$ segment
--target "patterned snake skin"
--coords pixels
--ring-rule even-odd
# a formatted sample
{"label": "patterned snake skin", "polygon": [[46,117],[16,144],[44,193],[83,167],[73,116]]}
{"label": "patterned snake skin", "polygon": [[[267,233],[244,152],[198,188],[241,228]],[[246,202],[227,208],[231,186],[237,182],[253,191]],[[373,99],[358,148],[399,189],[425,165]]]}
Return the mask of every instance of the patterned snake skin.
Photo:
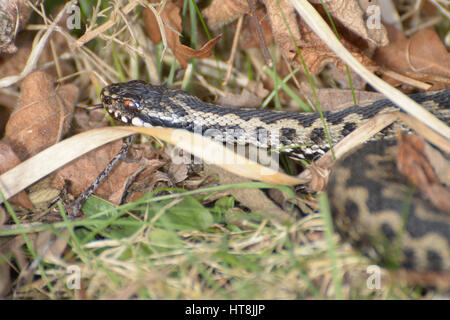
{"label": "patterned snake skin", "polygon": [[[395,153],[395,144],[390,138],[382,141],[368,143],[360,151],[354,151],[337,164],[331,176],[328,190],[336,230],[346,239],[372,257],[385,263],[394,261],[397,266],[410,270],[443,272],[450,273],[450,215],[429,207],[420,195],[413,200],[406,215],[402,215],[408,186],[401,178],[391,178],[397,175],[392,157]],[[101,103],[111,116],[125,123],[144,127],[159,126],[183,129],[202,134],[208,134],[208,130],[221,133],[223,142],[243,144],[247,143],[266,148],[278,149],[298,158],[313,158],[329,150],[329,143],[320,113],[300,113],[226,108],[203,102],[185,91],[169,89],[163,86],[154,86],[139,80],[107,85],[101,92]],[[336,112],[323,112],[332,144],[336,143],[367,120],[378,114],[400,110],[384,98],[364,107],[355,106]],[[450,90],[430,93],[411,94],[412,99],[421,104],[447,124],[450,120]],[[400,246],[392,245],[398,238],[398,232],[402,233]]]}

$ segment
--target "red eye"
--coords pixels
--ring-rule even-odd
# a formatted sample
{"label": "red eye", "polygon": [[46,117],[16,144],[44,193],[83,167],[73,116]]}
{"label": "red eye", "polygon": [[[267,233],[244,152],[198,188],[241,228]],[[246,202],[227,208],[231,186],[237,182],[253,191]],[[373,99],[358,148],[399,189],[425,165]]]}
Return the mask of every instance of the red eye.
{"label": "red eye", "polygon": [[137,107],[136,106],[134,102],[130,100],[125,100],[123,103],[124,107],[127,108],[133,109]]}

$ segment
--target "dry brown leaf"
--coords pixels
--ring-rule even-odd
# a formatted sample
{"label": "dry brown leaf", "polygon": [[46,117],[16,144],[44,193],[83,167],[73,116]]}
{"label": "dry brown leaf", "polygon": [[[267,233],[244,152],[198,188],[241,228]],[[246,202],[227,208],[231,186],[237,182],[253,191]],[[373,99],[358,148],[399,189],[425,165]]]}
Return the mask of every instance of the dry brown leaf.
{"label": "dry brown leaf", "polygon": [[0,173],[2,173],[7,171],[11,168],[12,168],[21,162],[20,160],[9,145],[3,141],[0,141]]}
{"label": "dry brown leaf", "polygon": [[335,64],[328,65],[324,74],[327,78],[332,79],[338,86],[340,88],[344,90],[346,89],[361,90],[365,90],[367,81],[362,78],[358,73],[351,69],[349,69],[351,79],[351,83],[349,80],[349,74],[336,66]]}
{"label": "dry brown leaf", "polygon": [[448,291],[450,284],[450,274],[441,272],[420,272],[408,270],[402,270],[395,273],[391,274],[391,277],[397,281],[402,280],[406,281],[409,284],[413,284],[418,285],[424,287],[428,287],[433,286],[441,290]]}
{"label": "dry brown leaf", "polygon": [[166,164],[166,162],[159,159],[151,159],[145,158],[141,160],[143,163],[145,168],[136,178],[136,182],[138,182],[149,178],[156,170],[160,168]]}
{"label": "dry brown leaf", "polygon": [[[1,174],[16,166],[21,162],[20,160],[9,145],[3,141],[0,141],[0,174]],[[10,202],[24,207],[31,210],[33,209],[33,205],[25,191],[23,191],[18,194],[10,199]]]}
{"label": "dry brown leaf", "polygon": [[18,50],[12,55],[6,55],[0,56],[0,77],[3,77],[18,74],[22,71],[31,52],[32,48],[32,38],[27,34],[22,34],[17,37]]}
{"label": "dry brown leaf", "polygon": [[167,174],[157,170],[167,163],[166,162],[156,158],[152,159],[146,156],[140,160],[140,161],[144,169],[137,175],[135,180],[132,185],[128,188],[126,202],[132,202],[138,199],[148,192],[154,190],[156,184],[162,182],[168,184],[165,186],[172,186],[170,179]]}
{"label": "dry brown leaf", "polygon": [[63,86],[56,91],[53,87],[53,83],[47,74],[41,71],[37,71],[27,76],[23,81],[19,108],[12,114],[7,124],[5,132],[5,141],[9,143],[17,155],[22,161],[54,144],[58,141],[66,134],[69,127],[74,108],[74,104],[77,99],[78,93],[78,88],[73,85],[67,85]]}
{"label": "dry brown leaf", "polygon": [[450,161],[444,157],[445,152],[441,153],[437,148],[433,147],[428,143],[427,143],[424,150],[424,154],[429,161],[434,171],[442,184],[450,186]]}
{"label": "dry brown leaf", "polygon": [[211,29],[215,30],[235,20],[244,14],[248,13],[250,9],[246,0],[214,0],[207,8],[202,11],[203,16],[206,18]]}
{"label": "dry brown leaf", "polygon": [[[182,44],[179,38],[182,29],[181,24],[180,8],[173,3],[170,2],[165,5],[164,9],[161,13],[161,18],[165,24],[165,31],[168,45],[181,65],[185,68],[187,67],[187,59],[192,58],[206,58],[211,56],[213,47],[221,37],[221,35],[219,35],[205,43],[201,49],[196,50]],[[159,34],[159,26],[153,13],[150,9],[146,8],[143,14],[147,33],[150,39],[156,44],[161,41],[161,37]]]}
{"label": "dry brown leaf", "polygon": [[[322,41],[316,35],[309,27],[308,25],[301,20],[298,21],[298,22],[303,41],[309,45],[300,48],[300,50],[307,66],[312,74],[316,74],[322,71],[326,64],[331,63],[336,63],[338,68],[343,71],[346,70],[345,65],[336,55],[335,53],[328,48],[327,44]],[[375,65],[373,61],[365,55],[356,47],[345,39],[341,39],[342,44],[347,48],[358,61],[369,69],[374,69]],[[302,68],[302,67],[298,54],[292,62],[294,66]]]}
{"label": "dry brown leaf", "polygon": [[[21,73],[24,69],[28,59],[32,51],[34,33],[25,31],[20,33],[15,39],[15,43],[18,49],[13,55],[0,55],[0,78],[11,76],[15,76]],[[10,115],[19,103],[19,87],[23,81],[19,81],[12,85],[6,90],[0,91],[0,106],[5,106],[8,112],[4,112],[4,108],[0,108],[0,132],[4,132],[4,128]],[[39,57],[39,65],[43,65],[55,61],[53,54],[60,57],[67,49],[67,40],[59,33],[54,33],[51,37],[52,49],[48,43]],[[45,72],[55,77],[68,75],[73,73],[74,69],[72,64],[65,60],[58,60],[58,72],[55,65],[51,66],[45,68]]]}
{"label": "dry brown leaf", "polygon": [[436,207],[443,211],[450,213],[450,191],[440,184],[438,179],[430,163],[424,154],[425,144],[424,140],[419,136],[402,133],[398,138],[397,167],[400,172],[410,181],[420,189]]}
{"label": "dry brown leaf", "polygon": [[[379,65],[397,72],[407,74],[411,77],[415,77],[414,74],[418,74],[419,79],[426,75],[439,76],[449,80],[450,76],[450,53],[448,53],[444,45],[435,31],[429,28],[423,29],[419,31],[410,38],[405,37],[402,32],[391,26],[388,26],[390,45],[378,49],[375,54],[374,59]],[[437,90],[437,87],[433,87],[429,90]],[[445,88],[449,86],[447,81]]]}
{"label": "dry brown leaf", "polygon": [[[339,28],[339,23],[346,29],[346,33],[349,32],[357,36],[366,41],[371,53],[377,47],[388,45],[388,39],[386,29],[380,22],[370,19],[375,13],[370,9],[374,8],[379,10],[380,6],[377,0],[348,0],[344,1],[338,0],[330,0],[325,2],[328,11]],[[319,5],[315,8],[322,9],[320,0],[311,0],[310,2]],[[369,22],[374,24],[378,22],[379,24],[372,27],[368,27]]]}
{"label": "dry brown leaf", "polygon": [[[249,90],[247,86],[240,93],[236,94],[228,92],[223,96],[219,96],[215,103],[222,106],[227,107],[238,108],[244,106],[247,108],[259,108],[263,100],[264,96],[260,96]],[[260,91],[264,91],[267,96],[268,90],[263,89]]]}
{"label": "dry brown leaf", "polygon": [[[319,100],[322,111],[338,111],[354,105],[352,90],[346,90],[330,88],[317,88],[316,93]],[[356,90],[354,91],[356,98],[357,104],[361,106],[367,105],[377,100],[385,98],[383,94],[377,92],[367,91],[362,91]],[[302,83],[301,88],[302,93],[307,96],[314,102],[314,96],[312,90],[310,86]]]}
{"label": "dry brown leaf", "polygon": [[[297,19],[294,24],[293,15],[288,22],[291,33],[293,33],[296,43],[294,43],[288,29],[275,1],[275,6],[267,8],[270,19],[270,31],[268,28],[267,20],[262,12],[257,11],[262,28],[266,43],[270,43],[273,34],[276,44],[280,48],[283,55],[293,66],[304,70],[295,45],[297,45],[309,70],[312,74],[316,74],[322,71],[326,64],[338,63],[336,64],[341,73],[346,70],[343,62],[328,48],[327,44],[320,40],[302,20]],[[364,65],[371,69],[375,68],[374,62],[361,52],[362,51],[345,39],[341,41],[351,53]],[[240,45],[244,48],[259,47],[259,43],[250,25],[249,29],[244,27],[243,38]],[[283,15],[292,14],[292,12],[285,10],[283,6]]]}
{"label": "dry brown leaf", "polygon": [[397,161],[398,161],[397,165],[400,171],[413,183],[418,186],[423,185],[427,185],[430,183],[435,183],[439,181],[438,179],[423,153],[425,143],[423,139],[418,136],[409,136],[405,134],[400,134],[398,138],[399,145],[398,150]]}
{"label": "dry brown leaf", "polygon": [[[291,3],[287,0],[266,0],[265,3],[267,10],[267,14],[269,15],[272,28],[273,35],[278,47],[282,50],[284,57],[289,61],[293,61],[297,55],[297,51],[296,46],[301,46],[301,34],[297,25],[297,15]],[[280,12],[280,7],[284,11]]]}
{"label": "dry brown leaf", "polygon": [[99,109],[88,112],[80,108],[77,108],[74,113],[74,115],[71,126],[70,135],[80,133],[96,128],[105,127],[109,125],[108,117],[105,117],[105,113],[103,109]]}
{"label": "dry brown leaf", "polygon": [[168,175],[170,178],[173,184],[176,184],[185,180],[188,178],[188,168],[186,164],[184,163],[177,163],[177,164],[173,162],[169,164]]}

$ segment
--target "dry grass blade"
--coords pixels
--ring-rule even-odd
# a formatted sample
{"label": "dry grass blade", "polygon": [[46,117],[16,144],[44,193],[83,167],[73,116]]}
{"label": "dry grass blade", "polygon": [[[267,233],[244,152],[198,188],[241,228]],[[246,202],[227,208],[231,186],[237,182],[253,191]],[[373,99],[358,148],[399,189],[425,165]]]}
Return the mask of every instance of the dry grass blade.
{"label": "dry grass blade", "polygon": [[35,182],[82,155],[100,146],[118,139],[131,135],[133,132],[120,131],[113,128],[101,128],[103,129],[92,130],[67,139],[48,148],[32,157],[0,176],[0,187],[6,199],[11,197]]}
{"label": "dry grass blade", "polygon": [[248,178],[254,179],[273,184],[294,185],[308,182],[278,172],[274,169],[265,167],[242,156],[236,154],[219,143],[212,141],[208,138],[182,130],[157,127],[152,128],[130,127],[116,127],[112,128],[104,128],[92,130],[72,137],[50,147],[0,176],[0,187],[6,198],[11,197],[35,182],[71,161],[94,149],[112,141],[137,133],[147,134],[168,142],[204,160],[219,166],[232,173]]}
{"label": "dry grass blade", "polygon": [[[324,154],[321,158],[314,162],[314,165],[303,171],[297,178],[301,179],[313,180],[310,187],[315,190],[322,190],[326,183],[328,175],[327,171],[332,167],[335,161],[339,159],[352,149],[360,145],[389,125],[398,119],[398,112],[394,112],[390,113],[382,114],[371,119],[354,131],[348,135],[333,147],[335,159],[330,151]],[[314,182],[315,171],[320,170],[317,172],[324,172],[320,175],[325,179],[325,183],[320,183],[318,184]]]}
{"label": "dry grass blade", "polygon": [[[364,124],[356,130],[348,135],[333,147],[336,159],[340,158],[349,151],[359,145],[365,142],[370,138],[380,131],[394,122],[397,118],[396,113],[388,113],[379,115],[371,119]],[[316,162],[319,166],[323,166],[327,163],[333,162],[331,152],[329,151],[324,155]]]}
{"label": "dry grass blade", "polygon": [[188,132],[184,130],[164,128],[160,127],[149,128],[135,127],[118,127],[119,130],[129,130],[153,136],[166,141],[200,158],[206,162],[211,163],[240,176],[257,180],[272,184],[289,185],[291,186],[305,183],[308,181],[299,179],[281,173],[274,169],[263,166],[242,156],[227,148],[220,143],[212,141],[210,138]]}
{"label": "dry grass blade", "polygon": [[450,128],[410,98],[405,95],[376,76],[368,70],[352,56],[338,40],[326,23],[309,2],[298,0],[290,0],[300,15],[308,25],[337,55],[363,78],[379,91],[394,102],[400,107],[408,113],[419,119],[429,127],[438,132],[443,136],[450,140]]}
{"label": "dry grass blade", "polygon": [[403,113],[398,113],[397,118],[406,124],[417,132],[427,140],[445,152],[450,154],[450,143],[441,136],[426,126],[420,121],[415,118]]}
{"label": "dry grass blade", "polygon": [[[104,32],[116,24],[116,18],[113,18],[99,27],[87,33],[75,41],[75,42],[71,44],[71,49],[74,50],[80,47]],[[139,5],[140,4],[136,1],[132,1],[126,5],[123,9],[124,14],[127,14],[132,11],[135,7]]]}
{"label": "dry grass blade", "polygon": [[[333,159],[330,150],[314,163],[316,167],[328,169],[332,167],[335,160],[339,159],[352,149],[360,145],[379,132],[397,120],[399,120],[405,123],[417,132],[419,132],[426,139],[449,154],[450,150],[450,145],[444,138],[413,117],[399,112],[394,112],[390,113],[382,114],[371,119],[354,131],[348,135],[333,147],[336,159]],[[311,171],[306,170],[297,177],[301,179],[311,179]]]}

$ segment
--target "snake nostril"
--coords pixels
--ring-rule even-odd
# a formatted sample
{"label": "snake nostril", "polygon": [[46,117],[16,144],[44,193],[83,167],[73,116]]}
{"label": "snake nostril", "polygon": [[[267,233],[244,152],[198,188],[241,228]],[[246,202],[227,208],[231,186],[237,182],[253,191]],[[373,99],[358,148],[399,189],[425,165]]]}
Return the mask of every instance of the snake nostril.
{"label": "snake nostril", "polygon": [[111,103],[112,102],[110,97],[108,96],[102,96],[102,103],[105,105],[110,105]]}

